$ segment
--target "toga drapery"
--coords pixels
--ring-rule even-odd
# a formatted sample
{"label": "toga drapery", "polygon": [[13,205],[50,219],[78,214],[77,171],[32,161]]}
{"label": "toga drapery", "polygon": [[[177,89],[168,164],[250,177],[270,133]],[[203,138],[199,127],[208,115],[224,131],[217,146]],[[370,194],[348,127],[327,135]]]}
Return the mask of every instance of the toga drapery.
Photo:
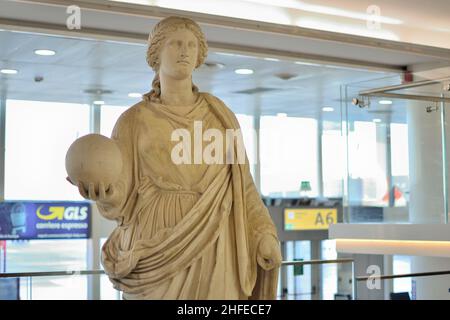
{"label": "toga drapery", "polygon": [[[173,107],[144,100],[125,111],[116,123],[112,136],[121,149],[124,166],[112,197],[107,201],[97,202],[100,213],[106,218],[116,220],[118,224],[102,248],[102,264],[115,288],[122,291],[124,299],[275,299],[278,275],[278,267],[267,272],[258,265],[256,257],[258,246],[263,234],[268,234],[276,238],[276,229],[256,189],[250,173],[248,159],[242,164],[237,163],[238,152],[234,152],[235,164],[175,164],[171,159],[172,148],[178,143],[170,140],[173,130],[183,128],[193,133],[193,121],[202,121],[203,131],[211,128],[218,129],[225,134],[225,129],[239,129],[239,124],[235,116],[221,100],[207,93],[199,93],[198,98],[187,114],[179,115]],[[237,149],[236,141],[230,146]]]}

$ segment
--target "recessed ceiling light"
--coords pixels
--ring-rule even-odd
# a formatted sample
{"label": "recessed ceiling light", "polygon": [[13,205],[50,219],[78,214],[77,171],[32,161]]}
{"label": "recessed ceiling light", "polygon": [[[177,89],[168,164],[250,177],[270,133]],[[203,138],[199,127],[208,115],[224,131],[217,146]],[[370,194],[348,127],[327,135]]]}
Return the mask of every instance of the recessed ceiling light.
{"label": "recessed ceiling light", "polygon": [[287,113],[277,113],[277,117],[287,117]]}
{"label": "recessed ceiling light", "polygon": [[235,72],[236,74],[245,75],[253,74],[254,71],[252,69],[248,69],[242,68],[244,69],[236,69]]}
{"label": "recessed ceiling light", "polygon": [[333,112],[334,110],[334,108],[330,107],[323,107],[322,110],[324,112]]}
{"label": "recessed ceiling light", "polygon": [[1,69],[0,72],[3,74],[17,74],[18,72],[18,70],[12,69]]}
{"label": "recessed ceiling light", "polygon": [[46,49],[38,49],[33,52],[37,55],[46,56],[52,56],[56,54],[56,52],[52,50]]}
{"label": "recessed ceiling light", "polygon": [[381,100],[380,99],[379,104],[386,105],[391,105],[393,102],[390,100]]}
{"label": "recessed ceiling light", "polygon": [[105,102],[101,100],[100,100],[93,101],[93,104],[98,105],[104,105],[105,103]]}
{"label": "recessed ceiling light", "polygon": [[128,97],[135,98],[141,98],[142,96],[142,94],[138,93],[130,93],[129,92]]}
{"label": "recessed ceiling light", "polygon": [[376,123],[380,123],[381,121],[381,119],[376,118],[372,120],[374,121],[372,122]]}

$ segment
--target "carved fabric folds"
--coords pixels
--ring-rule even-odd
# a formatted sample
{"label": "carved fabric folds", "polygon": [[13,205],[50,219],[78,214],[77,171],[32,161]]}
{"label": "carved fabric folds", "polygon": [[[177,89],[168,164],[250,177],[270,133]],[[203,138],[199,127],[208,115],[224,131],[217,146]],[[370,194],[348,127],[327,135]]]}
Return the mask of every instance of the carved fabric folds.
{"label": "carved fabric folds", "polygon": [[[278,268],[268,271],[263,270],[257,263],[256,256],[259,243],[265,233],[277,238],[276,229],[256,189],[250,173],[248,159],[245,155],[245,164],[237,164],[237,151],[234,152],[235,164],[188,164],[176,165],[170,159],[170,151],[174,143],[170,143],[171,132],[180,127],[193,131],[193,120],[203,121],[203,130],[214,128],[221,130],[240,128],[235,116],[221,100],[207,93],[200,93],[197,102],[185,116],[177,115],[168,107],[144,100],[124,112],[116,123],[112,136],[121,149],[124,165],[113,196],[108,202],[97,202],[100,213],[106,218],[115,220],[119,223],[102,248],[102,264],[115,288],[122,291],[124,299],[276,299]],[[237,141],[232,146],[236,151]]]}

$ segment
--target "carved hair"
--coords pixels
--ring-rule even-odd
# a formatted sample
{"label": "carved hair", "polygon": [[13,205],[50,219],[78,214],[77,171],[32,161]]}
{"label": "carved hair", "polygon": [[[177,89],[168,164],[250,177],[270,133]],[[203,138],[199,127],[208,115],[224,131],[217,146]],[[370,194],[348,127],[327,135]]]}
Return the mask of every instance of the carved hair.
{"label": "carved hair", "polygon": [[[186,18],[172,16],[162,20],[156,24],[149,36],[148,43],[147,57],[146,58],[148,64],[155,72],[155,76],[152,82],[152,90],[142,97],[146,100],[161,103],[160,97],[161,91],[159,75],[159,71],[160,63],[159,59],[161,50],[168,35],[170,33],[183,28],[190,30],[195,36],[197,38],[199,47],[196,68],[203,64],[206,58],[208,49],[205,37],[198,24],[193,20]],[[198,92],[198,88],[192,83],[192,88],[193,92]]]}

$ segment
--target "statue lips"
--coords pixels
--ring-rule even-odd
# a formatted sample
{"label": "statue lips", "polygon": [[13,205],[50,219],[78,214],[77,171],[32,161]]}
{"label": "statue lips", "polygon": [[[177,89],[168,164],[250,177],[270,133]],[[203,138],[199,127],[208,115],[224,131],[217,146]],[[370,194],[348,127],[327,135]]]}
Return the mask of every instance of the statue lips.
{"label": "statue lips", "polygon": [[186,66],[191,64],[189,62],[184,60],[177,61],[178,64],[186,65]]}

